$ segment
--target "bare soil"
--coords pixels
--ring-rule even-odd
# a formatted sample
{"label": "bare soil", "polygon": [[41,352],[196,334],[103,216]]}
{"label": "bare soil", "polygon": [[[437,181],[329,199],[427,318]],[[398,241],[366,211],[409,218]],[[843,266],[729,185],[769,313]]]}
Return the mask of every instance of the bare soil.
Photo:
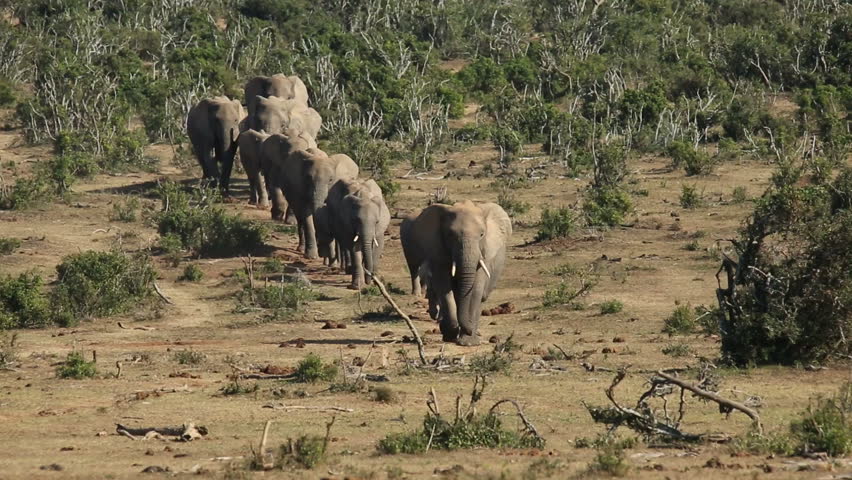
{"label": "bare soil", "polygon": [[[547,167],[548,177],[514,191],[519,199],[532,204],[529,212],[517,218],[504,276],[484,309],[512,302],[515,312],[481,318],[482,338],[511,336],[523,346],[508,374],[491,374],[481,409],[502,398],[515,398],[548,442],[542,451],[480,450],[389,456],[377,455],[376,443],[388,433],[418,429],[425,414],[428,390],[434,387],[444,408],[451,409],[458,394],[466,401],[474,380],[470,373],[406,373],[399,351],[415,359],[415,346],[401,341],[408,332],[403,322],[360,322],[362,312],[384,308],[384,300],[347,290],[347,277],[299,256],[292,234],[274,233],[266,253],[302,270],[328,299],[311,303],[302,322],[262,323],[258,312],[235,313],[241,258],[191,260],[205,272],[201,283],[177,282],[183,267],[173,268],[158,259],[159,286],[175,305],[158,302],[122,316],[88,321],[75,328],[19,331],[17,353],[22,363],[12,371],[0,371],[0,478],[132,478],[150,466],[167,467],[173,474],[196,472],[208,478],[565,478],[585,476],[596,450],[574,448],[575,439],[604,433],[604,427],[594,423],[581,402],[603,406],[613,373],[585,371],[577,360],[553,362],[567,371],[542,373],[527,368],[554,343],[571,352],[587,354],[586,363],[613,369],[628,365],[634,370],[689,366],[718,357],[718,338],[701,334],[670,338],[661,331],[676,302],[711,305],[715,302],[716,239],[733,238],[752,205],[731,203],[732,190],[741,185],[754,197],[767,187],[771,166],[746,159],[721,165],[712,176],[686,178],[682,171],[671,171],[665,158],[648,157],[631,160],[635,213],[626,226],[604,231],[579,231],[567,240],[533,244],[538,216],[544,206],[577,205],[588,180],[559,177],[559,168]],[[130,224],[110,220],[113,204],[133,195],[141,197],[144,211],[159,207],[150,194],[158,179],[189,181],[197,176],[196,168],[181,169],[172,162],[170,146],[155,146],[150,152],[162,160],[158,172],[100,176],[75,184],[73,199],[21,212],[0,211],[0,235],[24,240],[15,254],[0,258],[0,272],[11,275],[33,268],[51,281],[62,256],[89,249],[108,249],[119,241],[124,249],[147,248],[158,236],[146,217]],[[827,478],[852,471],[852,462],[731,455],[730,447],[711,443],[686,447],[640,446],[626,452],[630,478]],[[446,185],[452,200],[496,201],[493,178],[477,176],[498,154],[491,148],[479,147],[452,153],[424,178],[404,177],[380,272],[385,281],[407,290],[409,284],[398,237],[399,217],[425,205],[434,189]],[[815,371],[796,368],[721,369],[722,394],[736,399],[755,394],[763,399],[762,418],[769,431],[782,431],[814,395],[830,393],[851,376],[848,364]],[[398,403],[376,403],[369,393],[330,393],[327,383],[303,385],[262,379],[256,393],[224,397],[219,390],[228,383],[232,365],[293,367],[310,351],[329,361],[364,358],[375,348],[363,372],[388,376],[388,386],[399,394]],[[257,448],[265,421],[274,420],[269,442],[274,447],[303,434],[322,435],[332,412],[274,410],[263,406],[281,404],[303,406],[340,406],[354,411],[336,414],[328,462],[311,471],[248,472],[241,460]],[[541,308],[543,293],[560,282],[551,269],[566,264],[597,267],[601,282],[582,300],[584,309]],[[715,405],[690,399],[683,429],[695,433],[743,434],[751,423],[743,414],[721,415]],[[471,356],[492,351],[489,342],[471,349],[443,343],[422,302],[409,295],[395,295],[402,308],[414,315],[429,355]],[[190,443],[132,439],[116,434],[116,423],[136,427],[178,425],[189,421],[209,427],[209,436]],[[16,131],[0,132],[0,174],[8,181],[50,154],[43,148],[24,147]],[[62,381],[55,376],[56,364],[74,349],[97,356],[99,379]],[[237,172],[232,212],[269,222],[269,213],[247,204],[247,181]],[[633,404],[645,387],[643,375],[631,375],[616,391],[624,404]],[[705,206],[687,211],[678,204],[682,184],[696,185],[706,199]],[[175,354],[188,349],[205,355],[199,365],[179,365]],[[676,342],[688,345],[693,353],[679,358],[663,355],[661,349]],[[620,314],[600,315],[599,303],[615,299],[625,303]],[[519,172],[543,162],[531,146],[532,156],[514,164]],[[346,329],[321,329],[328,320],[345,324]],[[281,344],[303,338],[304,348]],[[530,467],[546,459],[552,470]],[[701,247],[694,252],[684,248],[694,239]],[[401,164],[396,172],[401,178],[410,168]],[[115,378],[116,362],[122,362],[122,376]]]}

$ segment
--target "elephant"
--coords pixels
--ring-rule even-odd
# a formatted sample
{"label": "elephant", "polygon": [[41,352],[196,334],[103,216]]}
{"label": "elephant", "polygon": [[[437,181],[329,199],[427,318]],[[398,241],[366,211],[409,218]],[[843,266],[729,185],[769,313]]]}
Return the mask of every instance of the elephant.
{"label": "elephant", "polygon": [[[244,111],[239,101],[222,96],[202,100],[190,109],[187,118],[187,132],[194,152],[203,170],[203,178],[218,184],[226,195],[229,190],[229,182],[234,158],[237,152],[237,139],[240,133],[240,123],[244,116]],[[222,166],[221,175],[219,172],[218,163]]]}
{"label": "elephant", "polygon": [[248,115],[248,127],[260,131],[275,133],[281,132],[286,129],[292,129],[306,133],[315,139],[321,130],[322,118],[317,111],[296,100],[289,100],[273,96],[269,97],[258,96],[253,104],[253,112]]}
{"label": "elephant", "polygon": [[264,208],[268,207],[268,195],[261,166],[261,152],[263,142],[271,136],[264,132],[260,132],[250,129],[241,133],[238,139],[239,152],[242,165],[247,175],[250,186],[250,198],[249,203],[258,205]]}
{"label": "elephant", "polygon": [[352,280],[350,288],[360,290],[365,283],[370,284],[372,279],[370,275],[365,276],[365,270],[371,273],[376,273],[384,246],[384,235],[390,223],[390,212],[384,201],[380,187],[373,179],[361,181],[357,180],[338,180],[328,194],[327,203],[331,213],[331,225],[334,238],[339,248],[341,259],[351,263]]}
{"label": "elephant", "polygon": [[[278,157],[284,161],[271,170],[266,182],[269,188],[280,189],[295,214],[299,230],[299,249],[304,251],[306,258],[318,258],[318,251],[314,219],[314,214],[326,201],[329,190],[339,179],[357,179],[358,167],[348,156],[339,154],[330,156],[318,148],[309,148],[305,150],[294,150],[284,157]],[[277,136],[273,136],[264,143],[264,152],[267,144]]]}
{"label": "elephant", "polygon": [[326,204],[315,211],[314,218],[314,222],[316,233],[318,252],[319,257],[323,258],[324,264],[331,266],[337,261],[338,257],[335,246],[331,223],[331,214],[328,205]]}
{"label": "elephant", "polygon": [[281,74],[276,74],[270,77],[264,76],[258,76],[251,79],[245,84],[245,104],[248,110],[249,116],[254,116],[254,104],[257,96],[266,97],[274,96],[286,100],[294,100],[306,106],[308,105],[308,94],[306,86],[298,76],[288,76]]}
{"label": "elephant", "polygon": [[511,219],[498,204],[465,201],[451,205],[435,204],[425,208],[414,218],[405,219],[401,234],[403,248],[412,278],[412,290],[416,279],[422,275],[427,277],[427,292],[430,299],[430,314],[433,314],[432,302],[437,303],[437,315],[444,341],[454,341],[460,345],[467,346],[479,344],[478,327],[482,301],[486,300],[495,287],[504,267],[507,243],[512,233]]}
{"label": "elephant", "polygon": [[293,152],[300,150],[305,150],[318,147],[313,138],[303,133],[288,129],[281,133],[276,133],[269,136],[261,146],[261,170],[266,180],[266,186],[272,204],[271,213],[273,220],[283,220],[287,223],[292,223],[292,211],[288,205],[280,185],[269,180],[281,174],[277,171],[283,167],[288,156]]}

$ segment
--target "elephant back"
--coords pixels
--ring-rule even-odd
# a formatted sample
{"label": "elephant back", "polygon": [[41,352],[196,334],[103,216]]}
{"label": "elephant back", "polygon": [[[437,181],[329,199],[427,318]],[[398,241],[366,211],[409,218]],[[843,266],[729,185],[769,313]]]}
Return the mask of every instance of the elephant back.
{"label": "elephant back", "polygon": [[347,154],[335,154],[330,157],[334,165],[336,178],[339,179],[357,179],[359,172],[359,167]]}
{"label": "elephant back", "polygon": [[270,77],[264,76],[254,77],[247,81],[244,89],[245,99],[245,104],[249,109],[249,113],[253,115],[253,109],[257,95],[265,97],[274,96],[289,100],[295,100],[307,106],[308,102],[308,94],[307,89],[303,81],[298,76],[288,76],[281,74],[276,74]]}

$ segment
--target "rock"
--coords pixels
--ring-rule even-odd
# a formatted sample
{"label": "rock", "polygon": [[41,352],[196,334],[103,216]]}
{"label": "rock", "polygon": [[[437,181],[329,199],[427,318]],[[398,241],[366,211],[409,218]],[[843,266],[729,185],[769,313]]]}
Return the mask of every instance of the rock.
{"label": "rock", "polygon": [[509,302],[506,302],[496,307],[486,310],[482,310],[481,315],[485,316],[489,316],[514,313],[515,307],[513,303]]}
{"label": "rock", "polygon": [[615,337],[612,340],[613,343],[624,343],[626,340],[622,337],[617,337],[619,336]]}
{"label": "rock", "polygon": [[170,471],[169,467],[153,466],[148,466],[141,471],[141,473],[165,473],[170,472]]}
{"label": "rock", "polygon": [[380,334],[381,337],[386,337],[394,335],[392,331],[385,331]]}
{"label": "rock", "polygon": [[64,469],[65,468],[60,465],[55,463],[52,464],[39,466],[40,470],[51,471],[63,471]]}
{"label": "rock", "polygon": [[500,343],[501,341],[500,337],[494,335],[490,337],[488,341],[493,344]]}

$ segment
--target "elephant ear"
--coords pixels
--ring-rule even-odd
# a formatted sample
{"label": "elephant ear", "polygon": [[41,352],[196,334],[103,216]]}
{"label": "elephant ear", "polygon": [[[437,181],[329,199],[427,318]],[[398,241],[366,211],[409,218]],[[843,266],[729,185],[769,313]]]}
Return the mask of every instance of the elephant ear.
{"label": "elephant ear", "polygon": [[482,203],[477,205],[483,213],[486,226],[486,234],[483,244],[483,253],[488,261],[492,261],[505,247],[512,234],[512,225],[511,220],[507,213],[498,204],[492,203]]}

